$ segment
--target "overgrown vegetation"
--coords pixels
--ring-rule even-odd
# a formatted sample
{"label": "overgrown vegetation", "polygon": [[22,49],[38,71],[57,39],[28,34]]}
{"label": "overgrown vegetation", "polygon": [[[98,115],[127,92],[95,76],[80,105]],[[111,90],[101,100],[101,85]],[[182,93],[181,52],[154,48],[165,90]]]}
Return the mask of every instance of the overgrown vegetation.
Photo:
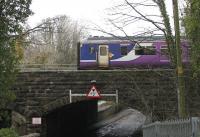
{"label": "overgrown vegetation", "polygon": [[[0,109],[3,109],[7,107],[9,103],[11,103],[15,98],[15,97],[14,93],[9,90],[15,79],[15,77],[17,73],[17,66],[19,62],[20,57],[17,51],[16,42],[17,39],[20,39],[21,34],[23,29],[22,25],[26,20],[28,16],[32,14],[31,10],[29,9],[31,2],[31,0],[1,0],[0,3]],[[8,137],[7,136],[3,136],[4,131],[2,131],[0,136],[4,137]]]}
{"label": "overgrown vegetation", "polygon": [[4,129],[0,129],[0,137],[19,137],[19,136],[15,131],[14,129],[6,128],[2,128]]}
{"label": "overgrown vegetation", "polygon": [[11,126],[12,119],[10,118],[12,117],[11,114],[11,110],[5,109],[1,109],[0,112],[0,128],[6,128]]}
{"label": "overgrown vegetation", "polygon": [[200,1],[198,0],[187,0],[187,6],[185,10],[186,15],[185,16],[184,20],[186,31],[187,37],[188,37],[190,41],[191,51],[191,58],[193,69],[193,77],[196,78],[199,76],[200,76]]}

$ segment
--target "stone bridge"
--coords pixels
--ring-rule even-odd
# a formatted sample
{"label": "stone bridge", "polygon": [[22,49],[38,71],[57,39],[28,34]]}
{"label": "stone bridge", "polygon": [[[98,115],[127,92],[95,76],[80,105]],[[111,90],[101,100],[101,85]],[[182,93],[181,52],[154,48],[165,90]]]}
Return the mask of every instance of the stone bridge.
{"label": "stone bridge", "polygon": [[[118,89],[119,97],[119,104],[122,106],[131,107],[136,109],[151,117],[154,120],[160,120],[168,118],[172,118],[177,116],[177,96],[175,84],[176,78],[173,70],[168,70],[101,70],[97,71],[87,70],[82,71],[58,71],[22,72],[19,73],[15,84],[12,89],[16,93],[17,97],[14,107],[14,110],[23,115],[27,119],[26,126],[26,132],[40,131],[42,127],[33,127],[30,121],[33,116],[41,116],[47,114],[51,111],[64,105],[69,104],[69,90],[72,90],[73,93],[85,93],[90,89],[90,80],[96,80],[97,86],[101,93],[113,93]],[[187,92],[187,110],[189,113],[189,115],[196,116],[200,116],[200,114],[198,110],[200,105],[199,100],[199,93],[193,92],[190,91],[188,85],[187,89],[191,92]],[[86,100],[86,97],[77,97],[72,99],[75,101]],[[116,98],[101,98],[107,100],[113,100]]]}

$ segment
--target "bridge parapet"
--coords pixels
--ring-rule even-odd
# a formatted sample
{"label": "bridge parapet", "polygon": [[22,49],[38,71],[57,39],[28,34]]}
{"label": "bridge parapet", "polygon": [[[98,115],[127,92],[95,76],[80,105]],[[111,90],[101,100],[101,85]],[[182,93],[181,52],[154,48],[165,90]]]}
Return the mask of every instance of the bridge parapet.
{"label": "bridge parapet", "polygon": [[[69,103],[69,92],[70,88],[74,93],[87,93],[90,88],[90,81],[94,79],[97,81],[97,87],[101,92],[103,94],[109,93],[113,93],[113,90],[117,89],[119,94],[119,104],[135,108],[145,114],[150,115],[156,120],[162,120],[168,118],[174,118],[177,114],[177,95],[175,83],[176,79],[174,70],[117,70],[102,70],[96,71],[92,70],[84,71],[51,71],[21,72],[18,76],[15,84],[13,88],[17,96],[16,105],[15,110],[28,118],[30,122],[30,117],[34,115],[42,115],[43,113],[51,111],[53,109]],[[187,99],[190,100],[192,99],[195,103],[190,102],[187,104],[188,108],[187,108],[191,115],[196,116],[200,115],[198,111],[200,104],[198,100],[200,99],[195,93],[190,92],[190,94],[187,93]],[[76,97],[76,101],[86,99],[86,97]],[[32,127],[29,121],[30,129],[34,129]],[[115,97],[111,100],[115,101]]]}
{"label": "bridge parapet", "polygon": [[77,65],[75,64],[21,64],[17,67],[19,68],[21,72],[31,72],[46,71],[58,71],[73,70],[77,70]]}

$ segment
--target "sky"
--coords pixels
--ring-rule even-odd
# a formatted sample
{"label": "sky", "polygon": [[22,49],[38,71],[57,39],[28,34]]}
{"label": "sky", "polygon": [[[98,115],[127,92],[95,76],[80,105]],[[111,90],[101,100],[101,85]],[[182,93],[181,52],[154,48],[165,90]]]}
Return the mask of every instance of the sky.
{"label": "sky", "polygon": [[31,9],[34,13],[34,15],[30,16],[28,20],[28,24],[32,27],[36,26],[37,24],[41,22],[41,20],[50,17],[54,17],[58,15],[66,15],[70,17],[74,20],[76,20],[80,22],[84,22],[97,24],[101,26],[102,26],[104,21],[105,11],[106,8],[110,8],[113,4],[113,0],[32,0]]}
{"label": "sky", "polygon": [[[54,17],[57,15],[66,15],[77,21],[86,23],[87,24],[96,24],[101,27],[107,29],[109,27],[110,31],[115,29],[111,29],[111,26],[107,26],[105,22],[105,18],[107,18],[107,11],[106,9],[110,8],[120,3],[124,0],[32,0],[31,8],[34,13],[34,15],[30,16],[28,19],[28,24],[32,27],[33,27],[40,23],[42,19],[44,19],[50,17]],[[149,24],[145,23],[146,22],[140,23],[139,22],[126,29],[129,35],[131,35],[134,33],[133,30],[136,31],[140,29],[149,28]],[[169,13],[172,14],[171,1],[172,0],[166,0],[167,10],[168,8]],[[155,12],[157,13],[158,11],[154,9],[140,9],[143,11],[154,14]],[[103,34],[98,32],[92,31],[90,31],[91,35],[105,35]],[[122,33],[116,32],[117,33],[121,34]],[[135,0],[138,1],[140,0]]]}
{"label": "sky", "polygon": [[102,12],[104,8],[109,7],[109,5],[111,5],[110,0],[32,0],[32,3],[31,8],[35,14],[31,17],[30,16],[30,21],[34,23],[43,18],[50,17],[57,15],[64,14],[70,16],[74,18],[85,18],[90,19],[95,18],[96,14],[97,14],[98,17]]}

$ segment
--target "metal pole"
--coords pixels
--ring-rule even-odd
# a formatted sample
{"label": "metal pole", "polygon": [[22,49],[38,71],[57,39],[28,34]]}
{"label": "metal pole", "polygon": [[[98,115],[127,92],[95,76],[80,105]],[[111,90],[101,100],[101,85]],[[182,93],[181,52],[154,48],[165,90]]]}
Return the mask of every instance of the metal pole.
{"label": "metal pole", "polygon": [[193,117],[191,118],[192,130],[192,137],[197,137],[197,135],[198,129],[197,131],[198,127],[197,123],[198,121],[198,117]]}
{"label": "metal pole", "polygon": [[118,94],[118,90],[116,90],[116,111],[118,112],[119,111],[119,107],[118,102],[119,104]]}
{"label": "metal pole", "polygon": [[72,102],[72,93],[70,92],[72,92],[70,88],[69,93],[69,100],[71,104]]}
{"label": "metal pole", "polygon": [[155,137],[159,137],[160,133],[160,122],[155,122]]}
{"label": "metal pole", "polygon": [[116,104],[118,105],[119,102],[118,97],[118,90],[116,90]]}

